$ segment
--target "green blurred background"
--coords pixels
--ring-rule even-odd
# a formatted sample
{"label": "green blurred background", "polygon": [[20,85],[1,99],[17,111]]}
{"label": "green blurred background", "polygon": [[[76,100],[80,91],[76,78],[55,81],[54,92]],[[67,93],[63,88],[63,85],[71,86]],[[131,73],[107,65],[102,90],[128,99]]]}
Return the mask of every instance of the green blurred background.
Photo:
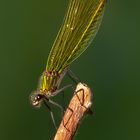
{"label": "green blurred background", "polygon": [[[94,112],[94,116],[88,116],[83,121],[76,136],[76,140],[139,140],[140,138],[140,59],[139,55],[140,49],[140,12],[139,8],[140,2],[137,0],[120,0],[114,1],[108,0],[102,25],[96,38],[92,44],[82,56],[72,64],[72,70],[86,83],[91,87],[94,93],[93,106]],[[44,106],[39,109],[35,109],[30,105],[28,97],[32,91],[36,89],[39,77],[45,67],[48,54],[59,28],[67,6],[68,0],[1,0],[0,3],[0,140],[51,140],[55,132],[49,113]],[[58,122],[60,118],[60,114],[58,110],[54,109]],[[63,86],[71,82],[66,79],[64,79]],[[61,95],[54,99],[62,102]],[[70,89],[66,95],[72,95]],[[71,97],[65,97],[67,101]]]}

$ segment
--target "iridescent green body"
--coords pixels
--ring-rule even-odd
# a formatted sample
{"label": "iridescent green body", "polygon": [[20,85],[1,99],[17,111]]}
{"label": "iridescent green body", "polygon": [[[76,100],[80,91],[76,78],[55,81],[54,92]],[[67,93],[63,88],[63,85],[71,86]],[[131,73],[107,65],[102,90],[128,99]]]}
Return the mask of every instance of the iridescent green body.
{"label": "iridescent green body", "polygon": [[39,89],[40,94],[47,96],[47,97],[54,96],[53,93],[58,89],[62,79],[64,75],[65,75],[70,64],[82,54],[87,48],[90,44],[94,38],[97,32],[103,17],[104,9],[106,0],[69,0],[68,10],[66,14],[62,25],[57,36],[50,53],[48,58],[45,72],[42,75],[40,80]]}

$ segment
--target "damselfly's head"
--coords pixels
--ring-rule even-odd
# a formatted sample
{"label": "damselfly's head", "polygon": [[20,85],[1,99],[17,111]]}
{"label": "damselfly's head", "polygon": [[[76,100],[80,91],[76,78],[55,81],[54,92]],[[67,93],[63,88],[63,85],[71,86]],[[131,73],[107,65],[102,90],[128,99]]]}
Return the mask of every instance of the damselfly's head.
{"label": "damselfly's head", "polygon": [[43,100],[43,95],[39,94],[41,93],[33,92],[30,97],[31,104],[35,107],[40,107],[41,106],[42,98]]}

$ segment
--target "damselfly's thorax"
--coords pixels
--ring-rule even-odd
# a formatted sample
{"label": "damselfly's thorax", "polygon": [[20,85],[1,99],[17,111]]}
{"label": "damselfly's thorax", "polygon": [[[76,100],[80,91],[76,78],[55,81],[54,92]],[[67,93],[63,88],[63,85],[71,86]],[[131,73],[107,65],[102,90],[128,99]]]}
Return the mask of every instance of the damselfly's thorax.
{"label": "damselfly's thorax", "polygon": [[40,92],[43,94],[49,91],[49,93],[51,93],[55,91],[56,89],[57,91],[58,86],[58,82],[60,77],[60,73],[59,75],[58,71],[51,71],[45,70],[47,71],[44,71],[40,79],[39,88]]}
{"label": "damselfly's thorax", "polygon": [[65,70],[63,73],[59,73],[59,72],[54,70],[52,71],[47,70],[45,71],[44,71],[40,79],[39,87],[38,87],[40,91],[40,95],[41,94],[45,95],[44,94],[47,96],[53,96],[53,94],[59,87],[62,79],[66,72]]}
{"label": "damselfly's thorax", "polygon": [[55,94],[57,90],[58,90],[62,79],[65,74],[66,74],[67,70],[64,70],[64,72],[60,73],[57,71],[49,71],[47,70],[43,72],[40,78],[39,83],[38,89],[34,92],[32,93],[30,97],[31,103],[34,106],[39,107],[44,97],[49,99],[49,98],[54,96],[57,94]]}

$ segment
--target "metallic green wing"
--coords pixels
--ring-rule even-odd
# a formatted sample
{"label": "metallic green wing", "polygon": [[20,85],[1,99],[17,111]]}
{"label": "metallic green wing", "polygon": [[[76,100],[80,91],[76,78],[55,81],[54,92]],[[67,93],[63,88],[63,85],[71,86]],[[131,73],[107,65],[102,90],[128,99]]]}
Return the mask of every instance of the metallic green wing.
{"label": "metallic green wing", "polygon": [[92,41],[96,34],[100,25],[103,15],[104,11],[104,7],[106,0],[70,0],[67,13],[65,17],[62,25],[54,43],[48,58],[46,69],[49,71],[58,71],[60,74],[67,67],[78,57],[82,54]]}

